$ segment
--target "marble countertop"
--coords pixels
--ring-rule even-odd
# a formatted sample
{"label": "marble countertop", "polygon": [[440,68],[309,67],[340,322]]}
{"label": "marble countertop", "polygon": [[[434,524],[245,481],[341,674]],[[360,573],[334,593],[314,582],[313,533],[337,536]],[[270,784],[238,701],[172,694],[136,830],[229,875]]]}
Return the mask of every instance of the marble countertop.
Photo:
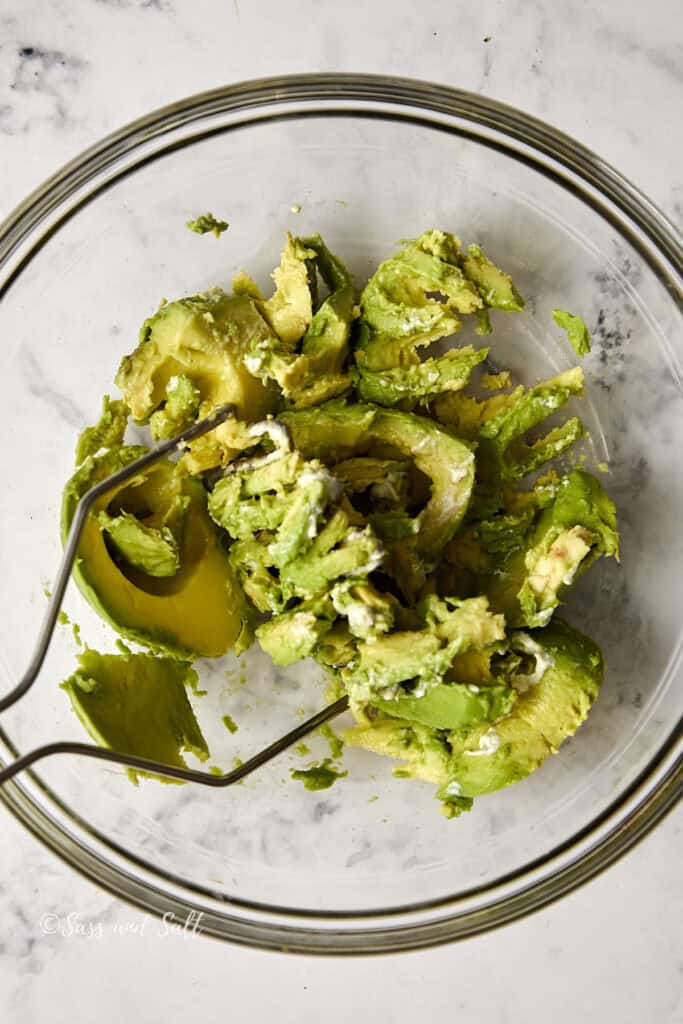
{"label": "marble countertop", "polygon": [[[57,167],[104,134],[161,104],[227,82],[279,73],[328,70],[385,72],[441,81],[506,101],[549,121],[590,146],[640,186],[672,218],[681,219],[681,81],[680,8],[673,0],[607,0],[599,5],[580,0],[559,5],[547,0],[483,0],[477,5],[430,0],[326,5],[307,0],[279,4],[266,0],[100,0],[2,0],[0,12],[0,218]],[[42,848],[0,808],[0,918],[0,1019],[11,1024],[78,1022],[159,1024],[159,992],[175,1017],[196,1013],[211,1021],[220,1014],[286,1022],[366,1020],[380,1012],[386,1022],[442,1011],[479,1024],[595,1021],[631,1024],[683,1022],[683,971],[679,927],[682,887],[679,866],[680,814],[670,816],[652,836],[606,874],[544,912],[495,933],[449,947],[391,958],[337,961],[269,954],[223,945],[192,934],[165,934],[163,925],[94,888]],[[67,934],[69,914],[93,926],[83,934]]]}

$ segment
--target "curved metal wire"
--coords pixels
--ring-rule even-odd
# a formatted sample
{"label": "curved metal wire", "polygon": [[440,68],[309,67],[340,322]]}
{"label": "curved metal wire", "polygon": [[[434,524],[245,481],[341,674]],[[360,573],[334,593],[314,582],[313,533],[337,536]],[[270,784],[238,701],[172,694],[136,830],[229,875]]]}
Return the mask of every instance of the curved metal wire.
{"label": "curved metal wire", "polygon": [[159,460],[174,451],[180,450],[191,441],[207,433],[234,415],[234,406],[224,405],[173,438],[160,443],[142,456],[93,486],[79,500],[68,534],[60,564],[32,657],[24,674],[14,688],[0,700],[0,712],[6,710],[23,696],[35,681],[44,662],[56,624],[78,549],[79,540],[91,507],[98,498],[112,489],[138,475]]}
{"label": "curved metal wire", "polygon": [[[190,442],[214,429],[235,414],[233,405],[224,405],[173,438],[160,443],[140,457],[96,484],[81,497],[72,520],[51,595],[28,667],[16,686],[0,699],[0,712],[9,708],[25,695],[37,678],[43,665],[52,638],[78,549],[80,537],[93,503],[104,494],[133,478],[173,451],[181,450]],[[225,787],[237,782],[324,723],[348,709],[348,698],[343,697],[300,724],[232,771],[223,775],[171,766],[149,759],[85,743],[66,741],[47,744],[26,753],[0,770],[0,786],[42,758],[61,753],[68,753],[106,761],[165,777],[217,787]]]}
{"label": "curved metal wire", "polygon": [[114,763],[138,770],[170,778],[221,788],[236,783],[323,724],[348,709],[348,697],[344,696],[292,729],[229,773],[218,775],[203,771],[166,765],[153,760],[84,743],[67,741],[47,744],[23,755],[0,771],[0,786],[8,781],[15,775],[43,758],[61,753],[81,755]]}

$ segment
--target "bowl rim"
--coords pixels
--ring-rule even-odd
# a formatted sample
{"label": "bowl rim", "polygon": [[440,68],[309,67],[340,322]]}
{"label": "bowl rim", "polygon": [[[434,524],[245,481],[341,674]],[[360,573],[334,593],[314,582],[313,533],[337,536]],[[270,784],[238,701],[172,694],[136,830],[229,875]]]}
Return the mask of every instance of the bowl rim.
{"label": "bowl rim", "polygon": [[[144,145],[204,120],[227,114],[252,114],[272,108],[269,119],[296,118],[312,115],[378,116],[436,127],[497,147],[561,183],[613,224],[642,255],[678,305],[683,308],[683,239],[669,219],[636,187],[592,151],[546,123],[505,104],[462,90],[414,79],[350,73],[325,73],[280,76],[240,82],[199,93],[161,107],[113,132],[70,161],[26,197],[0,224],[0,268],[10,265],[0,291],[0,298],[41,246],[64,222],[58,218],[24,257],[11,261],[31,233],[90,181]],[[547,864],[606,826],[608,830],[568,862],[560,863],[546,876],[473,910],[456,909],[473,891],[420,904],[367,913],[299,912],[291,908],[269,908],[280,921],[243,921],[217,911],[203,912],[198,903],[166,893],[149,881],[137,879],[89,847],[37,803],[18,780],[0,788],[0,799],[34,836],[76,870],[116,896],[155,914],[200,913],[203,933],[247,945],[306,953],[365,954],[422,948],[472,936],[510,922],[555,901],[603,871],[636,844],[671,810],[683,793],[683,757],[679,722],[638,778],[599,816],[538,861]],[[453,913],[434,922],[392,924],[392,918],[436,906],[453,908]],[[370,919],[387,923],[345,930],[315,929],[314,922]],[[508,877],[523,880],[538,862],[531,863],[481,888],[493,894]],[[224,898],[226,904],[263,910],[263,905]],[[208,891],[183,880],[181,884],[199,897]],[[0,737],[11,752],[14,746],[0,728]],[[124,855],[140,866],[145,865],[126,851]],[[659,776],[649,791],[646,787],[660,769]],[[179,882],[159,871],[156,877]],[[630,802],[624,817],[614,818]],[[34,774],[31,780],[47,791]]]}

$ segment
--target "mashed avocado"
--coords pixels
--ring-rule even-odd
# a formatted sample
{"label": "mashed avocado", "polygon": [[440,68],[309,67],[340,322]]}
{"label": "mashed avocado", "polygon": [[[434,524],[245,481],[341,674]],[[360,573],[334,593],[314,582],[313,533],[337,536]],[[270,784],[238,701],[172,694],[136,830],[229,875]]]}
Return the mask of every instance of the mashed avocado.
{"label": "mashed avocado", "polygon": [[476,314],[479,318],[479,333],[490,333],[490,322],[481,318],[490,307],[519,312],[525,304],[509,277],[484,255],[478,246],[472,244],[464,254],[457,236],[439,231],[429,231],[407,245],[398,253],[381,264],[361,294],[361,316],[356,358],[359,391],[362,398],[383,405],[408,404],[433,399],[440,394],[460,391],[469,381],[472,370],[487,357],[488,349],[476,351],[470,346],[451,349],[440,357],[420,360],[419,349],[457,332],[462,325],[461,315]]}
{"label": "mashed avocado", "polygon": [[[280,265],[273,273],[276,290],[270,299],[264,301],[252,281],[242,273],[236,280],[238,287],[254,296],[261,311],[273,330],[271,337],[253,339],[246,362],[251,372],[264,381],[276,381],[285,397],[296,407],[312,406],[350,390],[352,381],[346,367],[352,321],[356,315],[353,282],[342,262],[331,253],[319,235],[303,238],[288,237]],[[328,296],[318,303],[319,277],[329,290]]]}
{"label": "mashed avocado", "polygon": [[138,424],[150,423],[153,437],[172,436],[176,426],[183,427],[224,404],[234,405],[238,419],[226,421],[208,436],[195,440],[185,458],[187,469],[196,473],[224,464],[246,445],[244,423],[260,420],[275,407],[275,392],[249,372],[244,359],[249,347],[255,340],[272,338],[272,330],[249,295],[227,295],[218,287],[204,293],[165,304],[143,323],[137,348],[122,360],[115,378],[131,417]]}
{"label": "mashed avocado", "polygon": [[305,769],[292,769],[290,773],[293,779],[301,781],[306,789],[312,791],[318,791],[330,788],[337,780],[348,775],[347,771],[339,772],[331,766],[332,760],[328,758],[319,763],[315,763]]}
{"label": "mashed avocado", "polygon": [[[119,633],[147,647],[148,654],[112,657],[85,650],[78,671],[64,684],[80,717],[97,742],[179,764],[182,749],[209,756],[184,690],[197,684],[187,658],[240,652],[254,639],[277,666],[314,658],[330,679],[330,693],[347,694],[356,725],[345,733],[345,742],[402,761],[395,774],[432,783],[449,817],[471,808],[473,799],[520,780],[539,767],[584,720],[597,696],[605,666],[595,643],[554,615],[571,585],[601,556],[618,558],[617,511],[597,479],[583,468],[567,471],[559,460],[585,432],[579,417],[563,411],[584,392],[583,372],[575,366],[528,387],[511,385],[509,372],[483,373],[489,348],[443,344],[469,322],[472,336],[492,333],[498,315],[523,314],[525,302],[510,276],[474,243],[464,248],[455,234],[430,229],[381,262],[357,295],[350,271],[319,235],[287,236],[268,297],[244,270],[234,278],[231,294],[218,287],[164,304],[143,323],[137,347],[122,360],[116,378],[122,398],[105,397],[100,422],[84,431],[77,445],[77,471],[64,489],[63,530],[66,534],[80,496],[93,484],[148,449],[123,444],[128,422],[147,428],[151,441],[172,438],[222,404],[232,404],[235,416],[192,444],[177,461],[166,459],[98,502],[84,528],[75,575],[83,594]],[[308,789],[321,790],[345,775],[327,759],[291,772]],[[579,316],[553,311],[579,356],[589,350],[589,336]],[[207,215],[191,226],[200,232],[222,226]],[[223,715],[226,730],[237,729],[231,714]],[[342,748],[334,735],[333,758]]]}

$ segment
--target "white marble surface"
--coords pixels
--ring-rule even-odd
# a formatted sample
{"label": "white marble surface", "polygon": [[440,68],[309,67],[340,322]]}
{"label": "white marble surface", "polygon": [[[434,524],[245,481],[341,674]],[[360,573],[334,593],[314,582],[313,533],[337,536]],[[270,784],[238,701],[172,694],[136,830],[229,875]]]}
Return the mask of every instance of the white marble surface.
{"label": "white marble surface", "polygon": [[[134,117],[178,97],[229,81],[282,72],[325,70],[381,71],[437,80],[500,98],[549,120],[597,150],[645,190],[671,217],[680,217],[683,194],[679,173],[681,144],[676,132],[681,100],[680,12],[673,0],[610,0],[602,4],[482,0],[480,4],[421,2],[323,4],[302,0],[285,3],[237,0],[51,0],[0,0],[0,216],[33,186],[90,142]],[[225,946],[194,935],[162,935],[163,926],[93,888],[43,850],[3,810],[0,834],[0,920],[0,1020],[15,1024],[133,1020],[158,1024],[160,991],[173,1016],[198,1011],[211,1021],[220,1013],[255,1020],[308,1021],[383,1018],[389,1021],[444,1011],[477,1022],[663,1022],[683,1021],[680,909],[683,892],[678,870],[681,814],[668,820],[630,856],[578,893],[534,917],[496,933],[452,947],[382,960],[324,961],[267,954]]]}

